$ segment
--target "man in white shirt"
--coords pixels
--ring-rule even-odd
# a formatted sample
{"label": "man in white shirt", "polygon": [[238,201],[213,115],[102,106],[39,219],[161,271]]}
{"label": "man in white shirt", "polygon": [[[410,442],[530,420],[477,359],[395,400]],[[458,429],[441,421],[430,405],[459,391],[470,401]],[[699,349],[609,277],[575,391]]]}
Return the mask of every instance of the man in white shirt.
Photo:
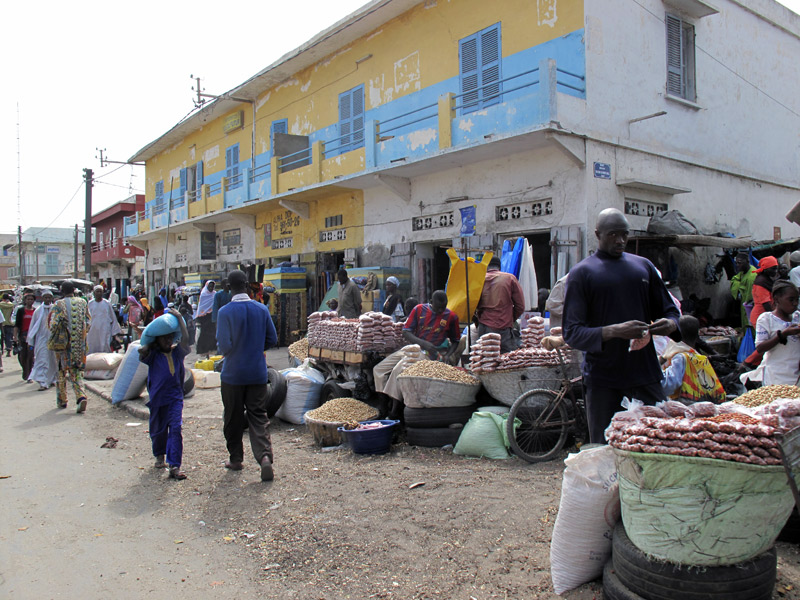
{"label": "man in white shirt", "polygon": [[105,353],[111,352],[110,341],[113,336],[121,334],[121,330],[118,321],[111,305],[103,296],[103,287],[98,285],[93,288],[93,298],[88,303],[88,308],[91,318],[91,323],[87,338],[88,354],[100,352]]}

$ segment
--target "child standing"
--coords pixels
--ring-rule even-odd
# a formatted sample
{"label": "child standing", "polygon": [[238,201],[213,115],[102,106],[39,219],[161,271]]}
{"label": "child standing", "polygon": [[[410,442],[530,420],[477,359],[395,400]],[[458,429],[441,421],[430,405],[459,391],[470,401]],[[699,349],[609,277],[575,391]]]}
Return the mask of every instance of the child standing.
{"label": "child standing", "polygon": [[[169,477],[178,480],[186,479],[186,475],[181,471],[182,453],[182,422],[184,370],[184,358],[189,352],[189,337],[184,320],[176,310],[168,309],[166,314],[153,321],[144,331],[142,337],[142,345],[139,350],[141,361],[149,366],[147,382],[150,416],[149,422],[153,453],[156,458],[155,468],[169,468]],[[180,344],[173,345],[178,340]]]}

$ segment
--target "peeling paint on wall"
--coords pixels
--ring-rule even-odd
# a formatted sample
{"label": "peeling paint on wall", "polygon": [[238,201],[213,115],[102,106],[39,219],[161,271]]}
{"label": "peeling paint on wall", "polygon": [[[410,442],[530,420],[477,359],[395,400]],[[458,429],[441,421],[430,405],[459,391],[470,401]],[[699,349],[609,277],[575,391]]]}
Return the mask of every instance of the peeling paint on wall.
{"label": "peeling paint on wall", "polygon": [[299,81],[295,78],[290,78],[278,85],[274,90],[277,91],[281,90],[281,89],[299,85]]}
{"label": "peeling paint on wall", "polygon": [[300,88],[303,93],[306,93],[310,87],[311,85],[311,79],[309,79],[306,83],[301,86],[301,88]]}
{"label": "peeling paint on wall", "polygon": [[195,161],[196,153],[196,146],[192,145],[189,150],[189,157],[190,161],[194,162]]}
{"label": "peeling paint on wall", "polygon": [[420,90],[420,75],[419,52],[415,52],[395,62],[394,65],[395,90],[399,92],[407,92],[409,89]]}
{"label": "peeling paint on wall", "polygon": [[368,108],[373,108],[379,106],[383,103],[381,93],[385,85],[385,76],[382,72],[378,77],[369,80],[367,90],[367,103]]}
{"label": "peeling paint on wall", "polygon": [[375,37],[383,33],[383,29],[379,29],[381,30],[378,30],[373,33],[366,38],[366,41],[370,41],[371,40]]}
{"label": "peeling paint on wall", "polygon": [[465,119],[460,119],[459,121],[458,128],[463,131],[470,132],[474,125],[473,121],[469,118]]}
{"label": "peeling paint on wall", "polygon": [[206,150],[203,154],[203,160],[207,167],[213,167],[215,159],[219,157],[220,149],[219,145],[216,145]]}
{"label": "peeling paint on wall", "polygon": [[270,90],[259,100],[257,101],[256,105],[256,109],[257,111],[261,109],[269,100],[271,95],[271,90]]}
{"label": "peeling paint on wall", "polygon": [[416,131],[408,135],[409,146],[412,151],[424,146],[437,139],[437,131],[434,127],[422,130]]}
{"label": "peeling paint on wall", "polygon": [[554,27],[558,20],[557,13],[557,0],[537,0],[537,5],[538,25],[547,25],[551,27]]}

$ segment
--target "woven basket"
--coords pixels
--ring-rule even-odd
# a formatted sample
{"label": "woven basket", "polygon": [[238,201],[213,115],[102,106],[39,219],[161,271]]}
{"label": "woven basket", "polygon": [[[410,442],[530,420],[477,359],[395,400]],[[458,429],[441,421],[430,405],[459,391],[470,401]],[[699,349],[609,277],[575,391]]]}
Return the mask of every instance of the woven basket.
{"label": "woven basket", "polygon": [[[530,367],[526,368],[479,373],[480,380],[490,395],[503,404],[511,406],[520,395],[530,390],[539,389],[558,390],[561,386],[564,374],[560,366],[554,367]],[[580,373],[580,365],[572,363],[567,365],[567,375],[571,378],[577,377]]]}
{"label": "woven basket", "polygon": [[476,395],[480,388],[480,382],[469,384],[425,377],[407,376],[401,375],[397,380],[405,405],[410,408],[432,408],[468,406],[474,403]]}
{"label": "woven basket", "polygon": [[[338,428],[343,426],[345,422],[331,422],[319,420],[309,417],[307,412],[304,416],[304,421],[312,435],[316,444],[322,446],[336,446],[342,444],[343,440]],[[376,413],[366,420],[371,420],[377,418],[377,411]]]}

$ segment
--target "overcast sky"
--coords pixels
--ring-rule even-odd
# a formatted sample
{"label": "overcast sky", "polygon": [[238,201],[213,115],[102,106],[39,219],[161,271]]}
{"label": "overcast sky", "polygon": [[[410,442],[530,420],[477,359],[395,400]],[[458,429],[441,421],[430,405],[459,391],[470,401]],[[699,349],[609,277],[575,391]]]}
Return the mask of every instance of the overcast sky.
{"label": "overcast sky", "polygon": [[[0,94],[0,178],[4,191],[0,205],[0,232],[13,233],[18,228],[82,225],[84,216],[83,168],[92,168],[98,180],[94,189],[93,213],[129,196],[144,191],[144,167],[112,165],[101,169],[96,147],[107,149],[106,158],[122,162],[168,130],[193,109],[190,74],[202,76],[206,92],[219,94],[231,89],[364,4],[367,0],[305,0],[222,3],[205,0],[140,0],[136,3],[81,0],[76,3],[47,0],[40,2],[8,2],[3,7],[5,28],[0,40],[1,67],[4,94]],[[800,13],[800,0],[784,0],[780,2]],[[17,130],[19,120],[19,178]]]}

